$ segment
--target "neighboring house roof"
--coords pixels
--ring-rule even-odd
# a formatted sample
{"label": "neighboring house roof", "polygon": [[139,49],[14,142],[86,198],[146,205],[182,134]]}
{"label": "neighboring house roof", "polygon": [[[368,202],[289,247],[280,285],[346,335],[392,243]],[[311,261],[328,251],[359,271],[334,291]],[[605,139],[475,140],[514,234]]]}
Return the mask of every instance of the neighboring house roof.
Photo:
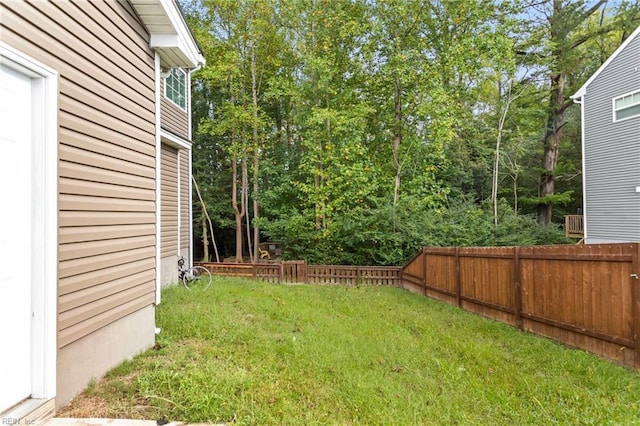
{"label": "neighboring house roof", "polygon": [[162,67],[171,68],[195,68],[206,62],[175,0],[129,0],[140,17],[150,34],[150,46],[159,53]]}
{"label": "neighboring house roof", "polygon": [[[626,47],[634,38],[640,35],[640,25],[616,50],[598,69],[584,84],[571,98],[575,100],[583,97],[586,92],[587,87],[597,78],[600,74]],[[637,67],[640,69],[640,62]]]}

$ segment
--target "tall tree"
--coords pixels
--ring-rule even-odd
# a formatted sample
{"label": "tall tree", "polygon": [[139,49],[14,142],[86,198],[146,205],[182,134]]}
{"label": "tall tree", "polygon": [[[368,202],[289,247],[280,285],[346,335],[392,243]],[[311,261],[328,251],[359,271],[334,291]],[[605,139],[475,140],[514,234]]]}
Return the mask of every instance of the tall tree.
{"label": "tall tree", "polygon": [[[607,4],[606,0],[591,1],[547,0],[542,2],[537,1],[529,4],[527,10],[535,23],[534,36],[536,41],[542,39],[543,45],[532,45],[530,50],[523,53],[537,61],[544,69],[548,79],[548,109],[545,130],[542,140],[542,156],[537,205],[538,220],[542,225],[551,223],[554,203],[568,201],[569,193],[556,193],[556,171],[567,109],[574,103],[569,97],[581,82],[576,79],[576,75],[584,65],[584,57],[580,53],[580,46],[593,42],[597,37],[620,28],[622,20],[618,19],[606,21],[600,18]],[[601,23],[597,27],[589,26],[589,21],[595,21]]]}
{"label": "tall tree", "polygon": [[[196,24],[196,35],[207,57],[207,66],[197,73],[194,95],[200,120],[194,139],[194,169],[218,232],[227,232],[225,250],[242,259],[247,247],[254,260],[261,237],[284,242],[286,255],[322,262],[398,263],[423,244],[468,244],[515,243],[514,224],[530,230],[521,241],[554,241],[529,226],[525,214],[535,212],[537,204],[554,203],[579,188],[578,123],[568,106],[558,121],[550,116],[562,108],[540,108],[558,100],[551,89],[562,86],[564,98],[583,81],[615,44],[605,30],[622,18],[612,18],[597,1],[515,0],[426,1],[422,0],[200,0],[187,6]],[[555,156],[553,195],[540,197],[540,161],[546,148]],[[538,72],[532,75],[515,67],[514,50],[522,52],[519,65]],[[561,130],[556,149],[553,135],[547,128]],[[515,22],[531,24],[518,33]]]}

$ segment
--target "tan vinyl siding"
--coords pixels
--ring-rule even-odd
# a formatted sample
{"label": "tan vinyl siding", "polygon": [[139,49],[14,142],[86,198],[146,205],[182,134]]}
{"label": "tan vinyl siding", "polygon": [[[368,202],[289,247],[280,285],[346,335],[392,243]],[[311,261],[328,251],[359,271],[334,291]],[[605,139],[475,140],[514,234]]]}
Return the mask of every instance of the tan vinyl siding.
{"label": "tan vinyl siding", "polygon": [[178,255],[178,151],[174,148],[167,145],[163,144],[161,158],[161,258]]}
{"label": "tan vinyl siding", "polygon": [[[187,111],[181,109],[181,108],[164,96],[164,78],[161,81],[161,127],[185,139],[189,139],[189,120]],[[187,100],[187,110],[189,106],[189,97]]]}
{"label": "tan vinyl siding", "polygon": [[[96,315],[91,316],[91,321],[78,321],[72,326],[60,330],[58,337],[58,346],[61,348],[77,340],[77,335],[86,336],[97,330],[110,324],[149,305],[153,304],[154,300],[154,293],[146,293],[144,296],[131,299],[108,310],[102,311]],[[152,286],[154,282],[148,282],[146,286]]]}
{"label": "tan vinyl siding", "polygon": [[[180,229],[180,244],[181,248],[189,247],[190,239],[190,205],[189,201],[190,189],[190,172],[188,151],[182,149],[180,152]],[[190,253],[182,253],[186,256],[190,256]]]}
{"label": "tan vinyl siding", "polygon": [[61,1],[3,2],[0,7],[2,14],[2,41],[59,71],[59,188],[58,347],[63,347],[155,302],[155,133],[154,58],[146,32],[128,4],[120,2]]}

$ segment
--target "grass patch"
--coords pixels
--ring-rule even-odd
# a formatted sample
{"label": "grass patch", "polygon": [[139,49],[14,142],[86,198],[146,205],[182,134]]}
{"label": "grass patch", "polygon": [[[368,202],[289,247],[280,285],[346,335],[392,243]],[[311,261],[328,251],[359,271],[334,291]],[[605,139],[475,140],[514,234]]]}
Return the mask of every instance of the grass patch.
{"label": "grass patch", "polygon": [[286,286],[217,278],[213,287],[205,292],[188,291],[179,285],[163,291],[163,302],[157,309],[157,323],[162,330],[155,348],[116,368],[63,411],[73,415],[85,397],[94,404],[100,397],[101,414],[112,417],[157,418],[194,422],[220,422],[244,424],[532,424],[613,424],[617,425],[640,424],[640,375],[578,350],[570,349],[394,287],[373,287]]}

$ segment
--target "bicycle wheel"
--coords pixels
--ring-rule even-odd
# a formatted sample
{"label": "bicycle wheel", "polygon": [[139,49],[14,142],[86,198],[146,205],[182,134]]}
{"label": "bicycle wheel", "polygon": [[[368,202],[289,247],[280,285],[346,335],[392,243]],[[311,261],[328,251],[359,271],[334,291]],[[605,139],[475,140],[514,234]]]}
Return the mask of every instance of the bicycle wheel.
{"label": "bicycle wheel", "polygon": [[211,285],[212,281],[212,277],[210,271],[204,267],[200,266],[195,266],[190,268],[183,274],[182,281],[184,286],[189,290],[194,289],[200,289],[204,290],[208,289]]}

